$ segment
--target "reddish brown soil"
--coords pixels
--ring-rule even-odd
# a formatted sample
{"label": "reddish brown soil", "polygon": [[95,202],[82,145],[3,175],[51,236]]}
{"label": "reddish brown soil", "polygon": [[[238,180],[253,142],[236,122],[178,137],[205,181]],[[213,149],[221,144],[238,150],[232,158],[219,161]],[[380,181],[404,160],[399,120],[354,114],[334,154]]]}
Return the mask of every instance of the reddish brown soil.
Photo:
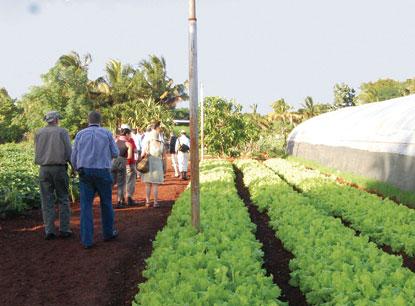
{"label": "reddish brown soil", "polygon": [[[138,207],[116,210],[116,226],[120,234],[116,240],[108,242],[102,241],[99,207],[98,200],[94,205],[95,229],[94,240],[95,244],[92,249],[86,250],[81,246],[79,239],[79,204],[73,204],[71,226],[75,236],[67,240],[59,239],[51,241],[44,240],[44,232],[40,210],[34,210],[27,215],[12,219],[0,221],[0,305],[131,305],[131,301],[138,290],[136,285],[145,280],[141,274],[145,267],[145,259],[151,255],[152,243],[157,233],[165,224],[175,200],[189,182],[173,178],[172,169],[168,170],[165,183],[159,190],[160,208],[152,208]],[[135,197],[139,202],[144,202],[144,185],[138,181]]]}
{"label": "reddish brown soil", "polygon": [[279,299],[282,301],[287,301],[291,305],[302,306],[307,304],[305,297],[297,287],[294,287],[289,284],[290,276],[289,261],[294,258],[293,254],[285,249],[280,239],[276,237],[275,232],[269,225],[269,218],[266,213],[259,212],[256,206],[252,203],[249,191],[243,182],[243,175],[241,171],[235,167],[234,168],[236,175],[235,182],[239,195],[243,200],[248,209],[252,222],[256,224],[256,237],[263,245],[262,249],[264,253],[264,263],[263,265],[268,275],[272,275],[273,282],[278,285],[282,292]]}

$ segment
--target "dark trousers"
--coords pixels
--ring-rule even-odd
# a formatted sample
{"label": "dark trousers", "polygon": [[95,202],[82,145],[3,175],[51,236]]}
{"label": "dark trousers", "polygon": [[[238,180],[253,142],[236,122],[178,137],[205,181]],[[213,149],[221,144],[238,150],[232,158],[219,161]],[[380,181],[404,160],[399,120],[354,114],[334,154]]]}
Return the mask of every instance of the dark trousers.
{"label": "dark trousers", "polygon": [[54,222],[56,218],[55,207],[55,194],[59,207],[60,231],[65,232],[70,232],[70,213],[69,190],[69,178],[67,172],[67,167],[64,165],[52,165],[50,166],[41,166],[39,172],[41,199],[42,212],[45,229],[46,234],[56,233]]}
{"label": "dark trousers", "polygon": [[93,220],[93,209],[92,205],[95,194],[97,192],[100,198],[101,216],[102,230],[104,239],[112,237],[114,228],[114,212],[112,204],[112,184],[113,182],[110,169],[99,169],[83,168],[79,170],[80,178],[80,194],[81,216],[81,241],[84,246],[91,246],[93,243],[93,233],[94,229]]}

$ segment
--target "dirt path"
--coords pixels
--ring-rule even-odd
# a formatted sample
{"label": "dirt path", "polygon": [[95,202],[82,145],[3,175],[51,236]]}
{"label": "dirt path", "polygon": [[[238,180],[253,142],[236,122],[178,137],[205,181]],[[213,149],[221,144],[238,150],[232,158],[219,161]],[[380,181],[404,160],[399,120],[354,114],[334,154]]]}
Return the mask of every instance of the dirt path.
{"label": "dirt path", "polygon": [[[45,241],[40,210],[34,210],[27,216],[0,221],[0,305],[127,305],[131,305],[131,301],[137,292],[137,284],[144,280],[141,274],[145,266],[145,259],[151,255],[152,242],[156,234],[165,224],[175,199],[185,189],[187,182],[173,178],[172,169],[168,170],[165,183],[159,190],[160,209],[139,207],[116,210],[116,227],[121,234],[115,241],[107,242],[102,241],[100,218],[98,203],[94,203],[94,238],[95,246],[89,250],[84,250],[80,244],[79,238],[79,204],[72,206],[71,226],[75,236],[67,240]],[[138,181],[135,196],[136,201],[144,202],[144,185]]]}

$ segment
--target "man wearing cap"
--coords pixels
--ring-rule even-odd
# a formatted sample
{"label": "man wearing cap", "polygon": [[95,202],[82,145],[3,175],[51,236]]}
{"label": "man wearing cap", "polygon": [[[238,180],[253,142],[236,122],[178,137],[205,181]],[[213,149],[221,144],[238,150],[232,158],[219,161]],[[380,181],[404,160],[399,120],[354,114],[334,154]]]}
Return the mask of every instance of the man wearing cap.
{"label": "man wearing cap", "polygon": [[59,112],[52,111],[47,113],[44,119],[47,123],[47,126],[38,130],[35,136],[35,163],[40,165],[39,176],[40,183],[41,201],[43,220],[45,227],[46,240],[54,239],[57,237],[54,223],[56,218],[55,209],[55,194],[59,204],[60,236],[65,239],[72,235],[70,228],[70,214],[69,191],[69,178],[67,172],[67,164],[70,160],[71,152],[71,147],[69,135],[67,130],[58,126],[60,117]]}
{"label": "man wearing cap", "polygon": [[179,138],[177,139],[176,144],[175,150],[177,153],[178,164],[180,173],[183,180],[187,180],[188,160],[189,158],[190,142],[189,138],[186,136],[186,132],[182,129],[180,133],[181,134]]}
{"label": "man wearing cap", "polygon": [[73,167],[78,171],[80,178],[81,232],[81,242],[86,249],[91,248],[93,244],[93,200],[96,192],[100,196],[101,218],[103,237],[105,241],[111,240],[117,237],[118,233],[114,228],[114,212],[112,204],[112,186],[113,180],[111,174],[111,169],[112,159],[118,157],[119,153],[111,132],[104,128],[100,127],[101,121],[101,114],[95,111],[91,111],[88,116],[89,126],[78,133],[75,138],[71,158]]}

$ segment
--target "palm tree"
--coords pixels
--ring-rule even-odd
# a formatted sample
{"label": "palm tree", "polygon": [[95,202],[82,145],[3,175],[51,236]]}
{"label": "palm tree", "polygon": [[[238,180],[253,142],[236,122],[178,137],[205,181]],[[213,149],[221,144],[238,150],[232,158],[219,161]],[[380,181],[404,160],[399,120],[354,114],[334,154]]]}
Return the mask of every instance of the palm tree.
{"label": "palm tree", "polygon": [[80,69],[87,70],[89,65],[92,61],[92,56],[88,53],[81,58],[81,57],[77,52],[73,51],[72,50],[69,54],[63,55],[58,59],[58,62],[62,64],[65,67],[74,67],[78,69]]}
{"label": "palm tree", "polygon": [[171,108],[175,107],[178,102],[183,100],[187,100],[188,96],[186,93],[186,89],[184,84],[174,84],[173,80],[167,76],[166,66],[166,62],[164,58],[151,55],[148,60],[144,60],[139,64],[144,82],[143,86],[146,93],[156,101],[161,103]]}
{"label": "palm tree", "polygon": [[302,105],[303,109],[302,110],[306,118],[307,119],[311,118],[317,115],[317,110],[313,100],[312,97],[308,96],[305,99],[304,105],[303,103]]}

